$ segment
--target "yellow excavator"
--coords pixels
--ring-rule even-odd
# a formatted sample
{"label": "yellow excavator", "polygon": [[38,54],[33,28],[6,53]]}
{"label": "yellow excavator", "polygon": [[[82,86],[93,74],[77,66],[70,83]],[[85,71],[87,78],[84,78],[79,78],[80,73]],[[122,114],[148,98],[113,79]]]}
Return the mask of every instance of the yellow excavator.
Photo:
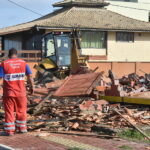
{"label": "yellow excavator", "polygon": [[[47,82],[55,80],[55,78],[62,79],[69,75],[70,74],[77,74],[86,72],[91,71],[90,68],[87,63],[88,58],[87,57],[82,55],[81,52],[80,40],[80,36],[78,31],[74,31],[70,32],[51,32],[47,34],[44,35],[42,41],[43,45],[42,56],[42,60],[39,64],[34,67],[37,71],[36,82],[37,84],[42,83],[47,83]],[[138,104],[150,105],[150,99],[141,98],[123,97],[111,95],[104,94],[104,96],[100,95],[100,99],[104,99],[113,102],[122,103],[120,102]],[[113,81],[114,80],[114,76],[110,73],[110,77]],[[94,71],[92,70],[93,73],[97,68]],[[114,81],[111,82],[114,83]]]}
{"label": "yellow excavator", "polygon": [[87,57],[85,56],[81,56],[81,50],[79,32],[77,31],[74,31],[70,32],[51,32],[44,35],[42,39],[42,60],[39,64],[34,67],[37,71],[36,79],[37,83],[45,83],[54,80],[55,78],[62,79],[69,75],[71,73],[76,73],[87,69],[87,62],[86,64]]}

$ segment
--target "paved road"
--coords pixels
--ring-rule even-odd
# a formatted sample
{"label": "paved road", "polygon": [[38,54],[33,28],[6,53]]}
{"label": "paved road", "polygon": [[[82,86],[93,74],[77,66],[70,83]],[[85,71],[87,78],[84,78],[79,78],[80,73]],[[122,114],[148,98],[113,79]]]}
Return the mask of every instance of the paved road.
{"label": "paved road", "polygon": [[68,150],[69,147],[76,147],[81,148],[87,150],[123,150],[119,147],[124,146],[128,146],[132,148],[132,150],[147,150],[146,147],[148,147],[148,144],[134,142],[126,141],[128,140],[116,139],[111,139],[101,138],[94,135],[88,135],[92,133],[71,132],[59,133],[51,133],[50,134],[44,133],[39,132],[41,133],[34,132],[36,133],[32,133],[21,135],[23,134],[18,134],[14,136],[10,137],[0,137],[0,144],[3,144],[11,147],[15,149],[16,150]]}

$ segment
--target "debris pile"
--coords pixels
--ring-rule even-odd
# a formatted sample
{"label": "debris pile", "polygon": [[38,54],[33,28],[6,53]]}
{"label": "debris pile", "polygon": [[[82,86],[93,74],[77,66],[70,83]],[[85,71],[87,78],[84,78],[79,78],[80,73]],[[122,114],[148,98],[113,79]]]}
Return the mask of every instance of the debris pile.
{"label": "debris pile", "polygon": [[[41,124],[43,128],[46,128],[43,130],[53,130],[51,131],[58,130],[66,130],[75,129],[86,130],[89,128],[91,129],[92,124],[89,124],[89,121],[92,121],[92,119],[88,121],[88,117],[84,113],[82,114],[80,107],[80,103],[87,100],[85,98],[73,97],[70,99],[71,98],[62,99],[56,99],[46,100],[38,111],[35,109],[40,105],[37,105],[33,111],[31,111],[29,108],[29,112],[34,112],[32,113],[34,114],[30,113],[30,118],[32,118],[32,120],[29,120],[28,123],[31,123],[31,130],[33,121],[34,123],[33,127],[35,124],[37,125],[36,128],[35,129],[39,128],[37,127],[41,128]],[[93,118],[93,122],[94,122],[94,118]],[[34,118],[34,122],[33,120]],[[40,121],[40,125],[39,123]],[[90,119],[90,116],[89,118]],[[37,124],[36,123],[37,122]]]}
{"label": "debris pile", "polygon": [[[124,76],[121,80],[116,80],[113,78],[113,74],[109,75],[109,78],[104,78],[101,73],[86,73],[88,74],[72,75],[62,82],[61,80],[54,81],[56,82],[47,83],[43,91],[38,86],[39,91],[37,93],[43,94],[42,100],[38,99],[31,98],[29,105],[28,114],[28,126],[30,130],[50,130],[55,131],[66,130],[70,130],[91,131],[95,126],[104,125],[109,126],[113,128],[118,128],[131,127],[131,124],[135,125],[150,125],[150,108],[138,106],[130,105],[126,107],[119,104],[110,104],[104,100],[98,100],[98,95],[103,93],[97,93],[97,91],[105,92],[105,94],[109,94],[109,89],[114,89],[110,93],[116,95],[120,96],[120,91],[119,93],[118,87],[123,87],[124,91],[128,93],[126,90],[127,86],[135,85],[139,85],[138,81],[132,84],[130,77],[128,82],[122,82],[125,81]],[[116,109],[120,114],[116,113]],[[148,86],[144,88],[148,89]]]}
{"label": "debris pile", "polygon": [[[98,104],[98,102],[90,101],[93,106],[91,106],[93,114],[86,114],[81,111],[85,107],[86,103],[89,99],[91,100],[91,94],[93,93],[93,89],[98,85],[99,85],[101,78],[101,73],[86,73],[88,74],[73,75],[69,76],[59,88],[57,89],[53,88],[56,86],[53,84],[49,84],[49,94],[41,101],[40,102],[36,100],[37,101],[32,102],[32,97],[29,105],[31,106],[28,111],[29,115],[29,123],[33,123],[38,122],[38,128],[37,126],[30,129],[35,129],[39,128],[44,127],[49,129],[53,127],[61,129],[75,129],[86,130],[90,131],[93,123],[100,123],[99,115],[100,117],[101,113],[99,112],[102,108],[102,105]],[[105,103],[107,103],[108,104],[109,103],[105,101]],[[97,111],[96,113],[95,111],[96,109]],[[94,111],[93,110],[94,107]]]}
{"label": "debris pile", "polygon": [[[71,98],[66,98],[56,99],[46,100],[38,111],[36,109],[39,105],[35,106],[33,111],[32,109],[34,108],[29,108],[29,110],[28,125],[30,130],[38,130],[36,129],[45,130],[57,131],[74,130],[87,131],[91,131],[94,126],[104,125],[109,126],[112,128],[118,128],[131,127],[130,122],[136,126],[136,125],[140,126],[145,125],[150,125],[150,108],[146,107],[134,106],[122,107],[118,104],[108,104],[108,102],[104,100],[91,100],[91,98],[79,97],[73,97]],[[122,115],[122,116],[118,115],[114,110],[116,110],[117,109]],[[128,123],[123,117],[130,121]]]}
{"label": "debris pile", "polygon": [[[108,126],[112,128],[121,128],[134,126],[146,125],[150,125],[150,108],[146,107],[131,105],[125,106],[118,104],[110,104],[104,100],[99,100],[99,94],[103,94],[104,91],[106,95],[110,93],[110,94],[119,95],[120,93],[117,87],[122,87],[123,91],[127,93],[131,94],[134,88],[139,86],[141,89],[139,81],[134,79],[134,83],[130,78],[117,80],[114,79],[112,73],[108,78],[104,78],[101,73],[88,73],[86,74],[72,75],[64,80],[56,80],[52,82],[44,84],[40,84],[36,85],[36,89],[34,95],[28,97],[28,129],[31,131],[37,130],[56,131],[73,130],[88,131],[92,131],[94,127],[97,127],[101,125]],[[0,111],[1,124],[4,117],[4,113]],[[144,83],[144,88],[148,90],[148,85],[146,80]],[[128,92],[126,90],[130,87],[132,87],[132,91]]]}
{"label": "debris pile", "polygon": [[[130,122],[129,124],[130,121],[133,125],[137,126],[136,125],[140,126],[145,125],[150,125],[150,108],[146,107],[135,106],[133,105],[134,106],[123,107],[118,110],[121,114],[121,115],[116,114],[116,112],[112,110],[108,111],[110,112],[108,113],[104,117],[102,122],[104,122],[109,125],[113,126],[115,128],[117,127],[118,128],[131,127]],[[126,118],[129,122],[128,122],[123,118]]]}
{"label": "debris pile", "polygon": [[[103,77],[102,80],[102,86],[105,86],[106,88],[105,94],[108,95],[114,96],[129,97],[127,96],[136,97],[140,97],[145,98],[150,96],[150,93],[147,91],[150,91],[150,74],[145,74],[145,76],[138,76],[137,74],[133,73],[123,77],[119,79],[116,79],[111,71],[109,71],[109,76],[107,77]],[[147,94],[143,94],[142,92],[146,93]],[[142,93],[142,95],[140,94]]]}

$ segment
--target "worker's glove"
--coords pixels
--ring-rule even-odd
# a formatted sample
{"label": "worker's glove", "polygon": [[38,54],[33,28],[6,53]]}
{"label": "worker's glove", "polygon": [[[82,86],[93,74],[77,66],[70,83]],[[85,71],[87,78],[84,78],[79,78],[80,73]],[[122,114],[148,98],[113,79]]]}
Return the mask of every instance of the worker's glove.
{"label": "worker's glove", "polygon": [[32,95],[34,94],[34,87],[30,86],[32,87],[28,87],[29,94]]}
{"label": "worker's glove", "polygon": [[34,87],[31,87],[29,90],[30,94],[33,95],[34,93]]}

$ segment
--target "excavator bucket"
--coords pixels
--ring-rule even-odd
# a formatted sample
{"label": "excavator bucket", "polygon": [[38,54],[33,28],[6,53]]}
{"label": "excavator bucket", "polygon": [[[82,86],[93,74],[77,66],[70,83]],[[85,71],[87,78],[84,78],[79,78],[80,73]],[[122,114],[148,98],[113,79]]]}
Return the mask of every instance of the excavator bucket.
{"label": "excavator bucket", "polygon": [[45,59],[44,58],[40,64],[40,65],[44,66],[45,69],[52,69],[57,67],[57,66],[50,58],[46,58]]}

